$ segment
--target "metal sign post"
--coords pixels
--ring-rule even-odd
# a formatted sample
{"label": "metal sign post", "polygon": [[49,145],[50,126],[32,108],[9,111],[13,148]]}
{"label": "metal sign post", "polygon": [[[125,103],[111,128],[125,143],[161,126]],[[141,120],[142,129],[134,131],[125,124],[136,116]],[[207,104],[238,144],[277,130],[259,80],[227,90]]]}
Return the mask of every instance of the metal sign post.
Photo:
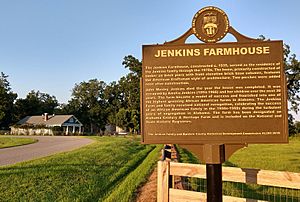
{"label": "metal sign post", "polygon": [[207,185],[207,201],[210,202],[221,202],[222,200],[222,164],[206,164]]}
{"label": "metal sign post", "polygon": [[[177,144],[188,149],[196,154],[202,162],[207,163],[207,201],[222,201],[222,175],[221,164],[231,156],[234,152],[250,143],[288,143],[288,126],[286,82],[283,63],[283,41],[262,41],[244,36],[238,32],[230,25],[226,13],[218,8],[210,6],[197,11],[192,21],[192,27],[180,37],[172,41],[163,44],[149,45],[143,45],[143,69],[141,83],[141,118],[142,144]],[[228,32],[236,38],[237,42],[223,43],[216,43],[225,37]],[[195,36],[204,43],[190,44],[184,43],[191,34]]]}

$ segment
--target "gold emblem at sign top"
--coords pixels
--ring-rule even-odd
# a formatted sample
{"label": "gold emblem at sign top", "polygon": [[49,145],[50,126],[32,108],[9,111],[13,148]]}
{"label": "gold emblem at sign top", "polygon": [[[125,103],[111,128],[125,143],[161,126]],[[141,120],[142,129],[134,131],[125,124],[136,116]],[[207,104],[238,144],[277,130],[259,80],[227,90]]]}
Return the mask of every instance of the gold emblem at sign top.
{"label": "gold emblem at sign top", "polygon": [[209,43],[214,43],[221,40],[227,34],[229,27],[229,21],[227,16],[225,12],[222,10],[216,7],[209,6],[202,9],[197,12],[194,17],[192,23],[192,29],[197,38],[204,42]]}

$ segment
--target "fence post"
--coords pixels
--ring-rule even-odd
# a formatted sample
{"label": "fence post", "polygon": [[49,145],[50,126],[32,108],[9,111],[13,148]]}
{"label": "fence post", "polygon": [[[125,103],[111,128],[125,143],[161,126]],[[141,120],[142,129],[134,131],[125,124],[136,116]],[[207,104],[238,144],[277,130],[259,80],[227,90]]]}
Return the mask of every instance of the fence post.
{"label": "fence post", "polygon": [[158,163],[157,178],[158,182],[157,183],[157,202],[169,202],[169,182],[170,166],[170,162],[168,161],[159,161]]}

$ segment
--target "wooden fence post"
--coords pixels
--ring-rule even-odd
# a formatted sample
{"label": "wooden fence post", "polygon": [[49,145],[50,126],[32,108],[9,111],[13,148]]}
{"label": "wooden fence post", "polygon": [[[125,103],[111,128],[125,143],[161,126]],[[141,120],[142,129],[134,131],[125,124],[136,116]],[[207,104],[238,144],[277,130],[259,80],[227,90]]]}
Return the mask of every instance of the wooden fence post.
{"label": "wooden fence post", "polygon": [[159,161],[158,163],[157,178],[158,182],[157,183],[157,202],[169,202],[169,182],[170,166],[170,162],[168,161]]}

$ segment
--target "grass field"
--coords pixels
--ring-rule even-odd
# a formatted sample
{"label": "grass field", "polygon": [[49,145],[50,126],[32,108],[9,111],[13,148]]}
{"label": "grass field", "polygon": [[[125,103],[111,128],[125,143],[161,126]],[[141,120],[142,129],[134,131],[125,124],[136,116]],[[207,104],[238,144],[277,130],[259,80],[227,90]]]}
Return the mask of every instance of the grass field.
{"label": "grass field", "polygon": [[289,144],[281,144],[273,145],[275,144],[266,145],[268,144],[260,145],[250,145],[246,148],[240,150],[235,153],[229,160],[226,164],[237,167],[250,168],[255,168],[267,170],[276,170],[281,171],[300,172],[300,137],[293,137],[289,139]]}
{"label": "grass field", "polygon": [[[248,147],[239,150],[232,155],[229,160],[224,163],[225,166],[229,166],[245,168],[254,168],[268,170],[287,171],[300,173],[300,136],[298,137],[291,137],[289,140],[289,144],[264,144],[248,145]],[[181,162],[192,163],[201,163],[192,153],[185,149],[178,147],[178,149],[180,156]]]}
{"label": "grass field", "polygon": [[37,140],[29,138],[22,138],[14,137],[0,136],[0,149],[3,148],[5,148],[17,146],[29,144],[37,142]]}
{"label": "grass field", "polygon": [[[251,145],[236,152],[232,156],[228,161],[224,163],[224,166],[231,166],[245,168],[254,168],[268,170],[287,171],[300,173],[300,137],[290,138],[289,144],[266,145]],[[261,186],[241,183],[223,182],[223,191],[224,195],[234,196],[244,198],[249,198],[270,201],[300,201],[300,191],[282,188],[277,188],[266,186]],[[206,180],[193,178],[187,178],[185,181],[187,189],[206,192]],[[193,154],[186,150],[179,147],[178,150],[180,154],[181,162],[192,163],[199,163],[198,159]]]}
{"label": "grass field", "polygon": [[82,148],[66,153],[59,154],[33,161],[17,164],[13,166],[0,167],[0,192],[1,200],[6,201],[105,201],[129,201],[135,197],[135,192],[140,184],[145,181],[151,170],[158,159],[160,146],[149,145],[145,146],[140,144],[139,140],[133,138],[115,137],[92,137],[96,142]]}

